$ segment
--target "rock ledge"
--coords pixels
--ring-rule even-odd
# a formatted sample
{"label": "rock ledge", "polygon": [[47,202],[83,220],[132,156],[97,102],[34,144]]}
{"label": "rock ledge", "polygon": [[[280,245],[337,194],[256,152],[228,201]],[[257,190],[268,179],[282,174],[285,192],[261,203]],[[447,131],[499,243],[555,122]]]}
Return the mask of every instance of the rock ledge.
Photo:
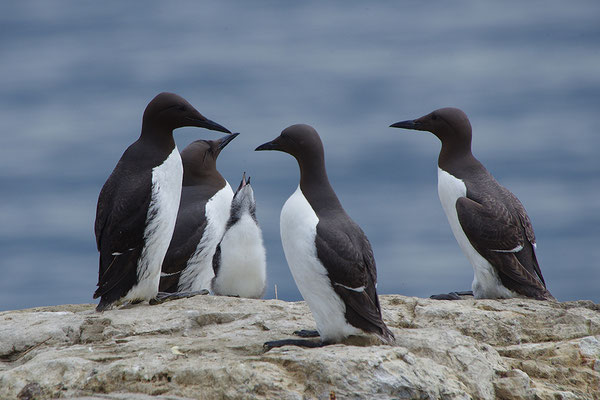
{"label": "rock ledge", "polygon": [[262,398],[295,399],[315,398],[360,399],[600,399],[600,306],[588,301],[557,303],[522,299],[441,301],[392,295],[380,296],[385,319],[397,338],[396,346],[382,345],[367,338],[350,338],[347,343],[315,349],[287,347],[264,352],[262,342],[290,337],[294,330],[315,328],[306,303],[203,296],[152,306],[144,305],[99,313],[94,312],[94,305],[70,305],[0,312],[0,399],[78,398],[83,399],[246,399]]}

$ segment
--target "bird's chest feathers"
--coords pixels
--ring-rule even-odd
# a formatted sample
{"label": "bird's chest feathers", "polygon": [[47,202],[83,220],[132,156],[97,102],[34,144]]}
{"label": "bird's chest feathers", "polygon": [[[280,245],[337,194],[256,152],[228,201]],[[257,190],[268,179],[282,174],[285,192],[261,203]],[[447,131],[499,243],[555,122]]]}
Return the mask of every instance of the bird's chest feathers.
{"label": "bird's chest feathers", "polygon": [[207,202],[205,208],[205,213],[208,225],[212,228],[209,229],[215,229],[214,235],[218,236],[217,241],[222,235],[230,213],[231,204],[233,197],[233,192],[228,182],[226,182],[225,186],[216,193]]}
{"label": "bird's chest feathers", "polygon": [[199,262],[203,262],[205,258],[210,265],[209,272],[212,273],[212,258],[217,244],[224,234],[227,221],[229,217],[233,192],[229,184],[226,181],[226,185],[211,197],[207,202],[205,208],[205,214],[207,223],[201,239],[197,246],[195,253],[188,262],[188,266]]}
{"label": "bird's chest feathers", "polygon": [[287,200],[282,209],[280,221],[280,229],[282,244],[287,261],[295,281],[304,298],[309,301],[316,286],[322,285],[330,288],[329,280],[326,269],[318,259],[315,242],[317,225],[319,220],[315,212],[299,187],[295,193]]}
{"label": "bird's chest feathers", "polygon": [[183,174],[183,168],[182,163],[178,149],[175,147],[169,156],[165,159],[163,163],[157,166],[152,169],[152,194],[148,219],[151,220],[157,218],[161,219],[165,218],[170,219],[172,214],[177,215],[181,193]]}
{"label": "bird's chest feathers", "polygon": [[[142,261],[153,264],[157,262],[161,263],[173,233],[174,228],[181,195],[181,190],[183,174],[183,168],[180,156],[176,146],[171,154],[167,157],[163,163],[152,169],[152,193],[147,216],[146,228],[144,233],[145,245],[143,253]],[[167,242],[166,246],[163,242]]]}
{"label": "bird's chest feathers", "polygon": [[159,282],[161,266],[174,230],[180,199],[183,174],[183,167],[178,150],[176,146],[163,163],[152,169],[152,193],[146,219],[146,227],[144,233],[144,247],[138,263],[137,271],[139,284],[130,291],[127,296],[133,299],[141,298],[148,299],[155,295]]}
{"label": "bird's chest feathers", "polygon": [[438,169],[438,192],[440,201],[448,220],[453,233],[459,245],[468,258],[473,262],[472,257],[480,258],[466,236],[459,222],[456,206],[457,200],[462,197],[466,197],[467,193],[466,186],[462,180],[439,168]]}
{"label": "bird's chest feathers", "polygon": [[200,290],[210,288],[210,283],[214,275],[212,264],[212,260],[217,244],[224,234],[227,221],[229,217],[233,192],[228,182],[226,182],[225,186],[212,196],[207,202],[205,207],[206,225],[202,237],[196,247],[195,251],[188,260],[186,267],[183,271],[180,279],[178,289],[182,291]]}
{"label": "bird's chest feathers", "polygon": [[459,197],[466,197],[467,191],[466,186],[462,180],[439,168],[438,169],[438,194],[443,208],[446,214],[449,215],[449,210],[456,214],[455,204]]}
{"label": "bird's chest feathers", "polygon": [[317,329],[324,340],[338,340],[350,334],[355,334],[359,331],[345,321],[345,305],[333,289],[326,269],[318,258],[315,242],[319,218],[302,192],[299,186],[296,191],[286,202],[282,209],[280,221],[281,239],[287,261],[297,286],[303,297],[308,304],[317,325]]}
{"label": "bird's chest feathers", "polygon": [[280,225],[282,243],[291,268],[294,269],[296,263],[303,259],[307,259],[316,260],[316,250],[315,246],[316,228],[319,221],[318,217],[301,191],[299,186],[294,194],[285,202],[281,212]]}

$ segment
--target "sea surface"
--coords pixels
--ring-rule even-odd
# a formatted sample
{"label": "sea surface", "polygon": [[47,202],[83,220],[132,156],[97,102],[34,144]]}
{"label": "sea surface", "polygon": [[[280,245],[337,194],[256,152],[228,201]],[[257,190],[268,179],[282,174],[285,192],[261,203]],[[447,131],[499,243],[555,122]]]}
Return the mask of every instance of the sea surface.
{"label": "sea surface", "polygon": [[[317,1],[287,2],[265,1],[131,1],[34,1],[0,2],[0,310],[92,301],[99,267],[93,228],[98,193],[126,147],[138,138],[144,106],[160,91],[173,91],[187,98],[202,114],[242,134],[225,149],[218,161],[218,169],[235,188],[244,171],[251,176],[267,252],[268,297],[293,301],[301,299],[285,261],[279,235],[279,216],[282,205],[298,186],[299,171],[294,158],[280,152],[253,152],[256,146],[272,139],[292,123],[308,123],[316,128],[324,140],[329,178],[347,212],[369,236],[377,262],[380,293],[425,297],[437,293],[470,289],[474,271],[455,242],[437,196],[437,157],[441,144],[432,134],[387,128],[393,122],[415,118],[445,106],[459,107],[469,115],[474,131],[473,152],[502,184],[515,193],[527,209],[537,234],[539,263],[550,291],[561,301],[585,299],[600,303],[600,1],[403,2]],[[185,127],[174,134],[180,150],[195,139],[217,139],[220,133]]]}

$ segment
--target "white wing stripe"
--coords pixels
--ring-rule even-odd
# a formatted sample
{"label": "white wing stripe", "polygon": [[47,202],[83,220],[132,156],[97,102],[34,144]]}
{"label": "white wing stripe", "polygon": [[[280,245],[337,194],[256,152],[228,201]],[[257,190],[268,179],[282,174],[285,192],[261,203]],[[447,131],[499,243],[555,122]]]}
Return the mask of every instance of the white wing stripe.
{"label": "white wing stripe", "polygon": [[362,286],[355,288],[350,287],[342,284],[336,283],[334,282],[335,285],[343,287],[343,288],[357,292],[362,292],[364,291],[366,287],[364,286]]}
{"label": "white wing stripe", "polygon": [[522,245],[519,245],[513,249],[509,250],[492,250],[492,251],[504,253],[515,253],[520,251],[524,248],[523,247]]}

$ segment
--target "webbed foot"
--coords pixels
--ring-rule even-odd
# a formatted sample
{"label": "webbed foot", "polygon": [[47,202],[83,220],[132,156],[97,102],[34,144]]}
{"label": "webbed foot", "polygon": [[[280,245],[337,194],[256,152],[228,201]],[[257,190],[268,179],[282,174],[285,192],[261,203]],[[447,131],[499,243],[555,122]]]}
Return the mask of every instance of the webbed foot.
{"label": "webbed foot", "polygon": [[199,291],[169,293],[165,292],[158,292],[154,298],[149,301],[150,305],[154,305],[161,304],[168,301],[180,299],[185,298],[193,297],[197,295],[205,295],[209,294],[209,290],[203,289]]}
{"label": "webbed foot", "polygon": [[293,332],[294,335],[305,338],[310,338],[319,337],[320,335],[318,331],[316,330],[309,330],[301,329],[303,330],[298,330]]}
{"label": "webbed foot", "polygon": [[264,343],[263,346],[264,351],[266,352],[274,348],[286,346],[290,345],[292,346],[296,346],[310,348],[316,348],[326,346],[332,344],[328,342],[315,341],[300,339],[286,339],[282,340],[270,341]]}
{"label": "webbed foot", "polygon": [[440,300],[460,300],[464,299],[460,296],[473,296],[473,292],[471,291],[455,291],[445,294],[431,295],[430,297],[431,299]]}

